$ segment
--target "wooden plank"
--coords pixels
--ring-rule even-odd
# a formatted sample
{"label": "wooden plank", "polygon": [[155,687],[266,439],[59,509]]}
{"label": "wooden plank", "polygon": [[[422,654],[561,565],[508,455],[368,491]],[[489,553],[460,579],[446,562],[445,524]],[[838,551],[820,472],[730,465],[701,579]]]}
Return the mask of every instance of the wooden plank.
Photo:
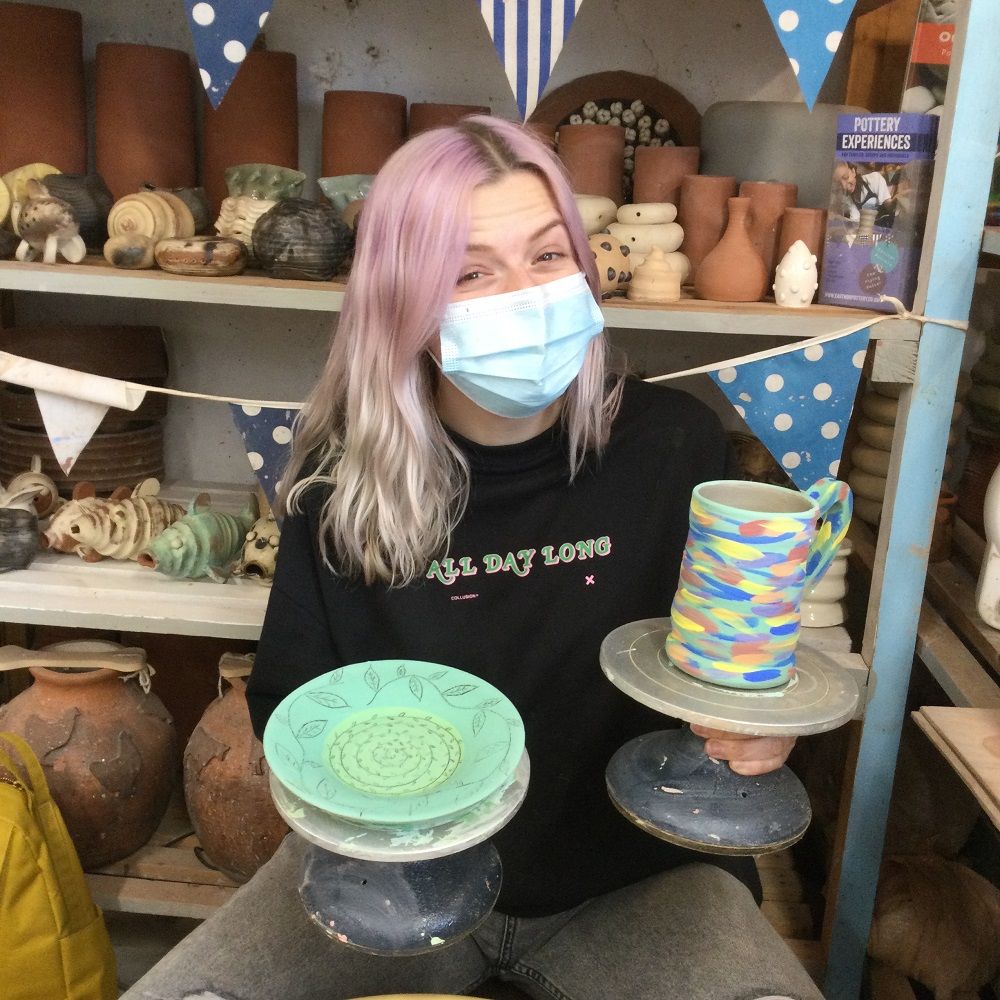
{"label": "wooden plank", "polygon": [[192,847],[165,847],[148,845],[125,858],[96,870],[92,874],[100,874],[130,877],[158,881],[235,887],[239,884],[227,875],[202,863]]}
{"label": "wooden plank", "polygon": [[982,246],[983,252],[994,255],[1000,255],[1000,227],[992,226],[990,227],[985,227]]}
{"label": "wooden plank", "polygon": [[825,972],[825,962],[821,942],[814,940],[810,940],[791,938],[784,940],[786,944],[796,956],[812,979],[817,983],[821,982]]}
{"label": "wooden plank", "polygon": [[85,876],[96,904],[103,909],[130,912],[190,917],[203,919],[209,916],[229,899],[236,890],[232,887],[151,880],[91,873]]}
{"label": "wooden plank", "polygon": [[872,1000],[915,1000],[915,995],[907,977],[881,962],[872,962],[870,972],[871,996]]}
{"label": "wooden plank", "polygon": [[759,867],[758,871],[761,881],[764,900],[782,903],[789,902],[804,902],[804,888],[801,878],[793,868],[784,869],[778,868]]}
{"label": "wooden plank", "polygon": [[936,729],[994,802],[1000,810],[1000,709],[959,708],[944,706],[924,706],[919,711]]}
{"label": "wooden plank", "polygon": [[986,545],[984,538],[973,528],[961,518],[955,518],[952,528],[953,553],[957,554],[958,560],[953,556],[953,561],[957,561],[966,567],[972,575],[977,576],[985,555]]}
{"label": "wooden plank", "polygon": [[812,910],[807,904],[800,902],[784,902],[764,900],[761,905],[761,911],[778,933],[784,938],[803,939],[812,939],[814,932]]}

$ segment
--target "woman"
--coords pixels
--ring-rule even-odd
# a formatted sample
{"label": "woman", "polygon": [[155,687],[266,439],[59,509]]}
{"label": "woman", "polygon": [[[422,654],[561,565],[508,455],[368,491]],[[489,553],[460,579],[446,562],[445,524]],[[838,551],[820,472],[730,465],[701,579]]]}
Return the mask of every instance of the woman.
{"label": "woman", "polygon": [[891,227],[892,223],[891,210],[882,209],[892,196],[888,183],[880,171],[874,170],[862,174],[859,165],[839,160],[835,166],[833,178],[835,186],[842,195],[842,215],[852,222],[859,222],[862,209],[876,209],[873,225],[886,228]]}
{"label": "woman", "polygon": [[[288,836],[272,862],[127,996],[177,997],[211,988],[237,998],[345,997],[404,991],[469,991],[496,974],[535,995],[568,998],[820,996],[735,877],[640,831],[614,812],[603,783],[607,760],[626,739],[670,723],[613,689],[598,667],[598,644],[609,631],[627,621],[666,614],[676,586],[692,486],[725,473],[726,437],[711,410],[680,392],[608,376],[594,262],[570,191],[555,157],[526,130],[498,119],[479,116],[409,141],[381,170],[364,209],[352,274],[329,360],[300,420],[283,490],[284,522],[278,566],[247,701],[258,736],[277,703],[299,684],[338,665],[394,657],[428,660],[468,670],[494,684],[516,704],[524,722],[532,773],[526,802],[495,839],[505,875],[497,909],[476,933],[437,953],[406,959],[374,958],[339,946],[310,924],[296,895],[304,842]],[[747,775],[773,770],[785,760],[793,741],[704,731],[708,751]],[[749,879],[752,863],[733,866]]]}

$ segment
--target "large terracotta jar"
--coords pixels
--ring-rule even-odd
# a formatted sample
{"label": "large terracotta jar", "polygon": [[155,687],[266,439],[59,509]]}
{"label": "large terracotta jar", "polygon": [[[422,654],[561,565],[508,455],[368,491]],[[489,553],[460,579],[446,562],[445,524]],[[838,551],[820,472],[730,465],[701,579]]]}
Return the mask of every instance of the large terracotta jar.
{"label": "large terracotta jar", "polygon": [[804,242],[812,254],[817,255],[817,267],[821,269],[827,218],[827,210],[802,207],[788,207],[783,211],[776,254],[776,260],[780,262],[790,247],[798,240]]}
{"label": "large terracotta jar", "polygon": [[253,734],[246,701],[244,678],[232,677],[228,691],[209,705],[188,742],[184,755],[184,788],[188,812],[206,855],[217,867],[244,880],[250,878],[273,854],[289,829],[274,807],[269,790],[269,770],[261,743]]}
{"label": "large terracotta jar", "polygon": [[490,115],[490,107],[484,106],[422,102],[417,102],[410,105],[408,132],[410,137],[432,128],[452,125],[469,115]]}
{"label": "large terracotta jar", "polygon": [[558,154],[567,170],[574,193],[604,196],[610,198],[619,206],[623,203],[623,190],[625,131],[622,127],[602,124],[576,125],[560,125],[558,133]]}
{"label": "large terracotta jar", "polygon": [[759,301],[765,294],[769,281],[768,272],[759,253],[751,240],[748,225],[750,198],[735,197],[728,200],[729,218],[725,233],[719,243],[701,262],[694,283],[696,293],[700,298],[721,301],[744,302]]}
{"label": "large terracotta jar", "polygon": [[[122,673],[110,668],[72,669],[32,666],[33,685],[0,708],[0,728],[24,736],[43,764],[51,792],[62,813],[84,868],[98,868],[130,855],[149,840],[163,816],[174,785],[178,763],[178,748],[172,720],[156,694],[144,693],[136,679],[125,680]],[[87,652],[99,655],[122,649],[119,644],[100,640],[72,640],[45,647],[44,653]]]}
{"label": "large terracotta jar", "polygon": [[685,232],[681,249],[689,259],[690,269],[687,282],[693,283],[702,260],[718,243],[725,229],[728,218],[728,200],[737,194],[737,183],[734,176],[687,175],[682,179],[677,221]]}
{"label": "large terracotta jar", "polygon": [[684,176],[698,173],[700,148],[692,146],[638,146],[635,150],[635,161],[632,202],[637,203],[668,202],[677,205],[680,199],[681,184]]}
{"label": "large terracotta jar", "polygon": [[324,96],[322,143],[322,176],[327,177],[361,174],[376,174],[385,162],[406,139],[407,125],[407,101],[403,95],[367,91],[337,90],[326,92]]}
{"label": "large terracotta jar", "polygon": [[769,281],[773,279],[778,260],[777,249],[780,228],[785,210],[796,205],[797,185],[767,181],[743,181],[739,189],[740,197],[749,198],[750,204],[749,228],[751,240],[760,254],[768,273]]}
{"label": "large terracotta jar", "polygon": [[186,187],[197,184],[194,112],[190,59],[184,51],[155,46],[117,43],[99,43],[96,49],[95,65],[96,83],[95,121],[96,168],[109,187],[115,200],[139,190],[146,182],[161,188]]}
{"label": "large terracotta jar", "polygon": [[206,95],[203,100],[202,183],[208,195],[212,218],[216,217],[223,198],[227,197],[226,168],[240,164],[259,163],[298,169],[299,153],[296,57],[291,53],[253,50],[249,52],[218,109],[213,109]]}
{"label": "large terracotta jar", "polygon": [[34,162],[47,163],[66,173],[85,173],[87,168],[87,139],[81,14],[76,11],[36,5],[0,2],[0,174]]}

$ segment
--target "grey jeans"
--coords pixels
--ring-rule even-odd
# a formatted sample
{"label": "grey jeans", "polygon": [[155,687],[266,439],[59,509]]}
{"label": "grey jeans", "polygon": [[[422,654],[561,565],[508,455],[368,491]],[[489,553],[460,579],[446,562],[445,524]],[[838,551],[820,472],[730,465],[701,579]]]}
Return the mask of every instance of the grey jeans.
{"label": "grey jeans", "polygon": [[710,865],[692,864],[645,880],[556,915],[538,918],[513,918],[494,912],[475,933],[438,952],[407,958],[379,958],[345,947],[327,937],[307,916],[297,893],[305,841],[290,834],[272,859],[224,905],[182,941],[124,995],[125,1000],[177,1000],[209,991],[230,1000],[336,1000],[391,993],[470,993],[492,976],[509,981],[533,997],[562,1000],[751,1000],[778,995],[796,1000],[823,1000],[809,976],[759,910],[747,889],[736,878]]}

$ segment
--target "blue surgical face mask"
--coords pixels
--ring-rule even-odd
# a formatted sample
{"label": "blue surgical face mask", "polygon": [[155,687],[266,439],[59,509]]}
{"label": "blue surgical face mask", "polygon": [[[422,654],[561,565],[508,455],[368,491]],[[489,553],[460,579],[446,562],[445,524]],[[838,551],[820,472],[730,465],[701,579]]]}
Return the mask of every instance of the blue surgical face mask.
{"label": "blue surgical face mask", "polygon": [[604,318],[584,275],[580,272],[526,289],[449,303],[440,326],[441,368],[445,377],[478,406],[498,416],[520,418],[536,414],[558,399],[580,372],[590,341],[604,329]]}

